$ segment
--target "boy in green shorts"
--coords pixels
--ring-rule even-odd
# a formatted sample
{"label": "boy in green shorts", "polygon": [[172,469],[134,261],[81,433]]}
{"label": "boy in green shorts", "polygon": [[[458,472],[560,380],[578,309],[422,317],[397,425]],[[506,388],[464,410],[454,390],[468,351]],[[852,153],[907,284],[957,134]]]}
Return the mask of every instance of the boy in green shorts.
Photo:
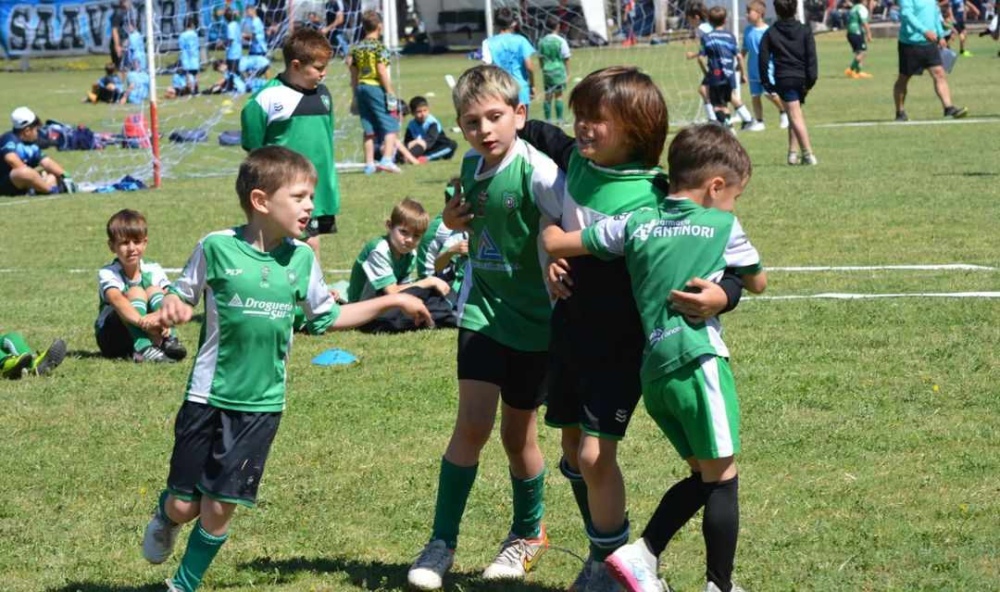
{"label": "boy in green shorts", "polygon": [[228,535],[229,524],[237,505],[253,507],[267,457],[286,403],[285,388],[295,305],[303,307],[310,333],[358,326],[391,308],[399,308],[419,322],[431,322],[427,310],[420,301],[402,293],[338,307],[329,291],[312,249],[293,238],[301,236],[312,218],[316,170],[305,157],[284,147],[268,146],[251,152],[240,168],[235,186],[248,224],[209,234],[200,241],[179,278],[164,299],[160,315],[166,327],[191,321],[194,306],[204,298],[205,316],[198,352],[174,429],[175,441],[167,484],[143,538],[143,556],[156,565],[169,559],[181,525],[197,519],[183,558],[174,576],[166,582],[169,592],[194,592]]}
{"label": "boy in green shorts", "polygon": [[318,31],[302,26],[286,39],[282,49],[286,70],[275,77],[249,99],[241,113],[242,147],[248,152],[263,146],[275,145],[287,147],[304,155],[314,166],[318,175],[315,191],[313,217],[307,228],[307,243],[319,257],[319,235],[337,232],[336,216],[340,211],[340,200],[334,156],[334,133],[335,125],[333,104],[328,88],[322,83],[333,51],[326,37]]}
{"label": "boy in green shorts", "polygon": [[497,402],[501,402],[501,437],[508,460],[513,492],[513,519],[508,536],[492,564],[483,573],[484,580],[522,579],[549,545],[543,524],[544,461],[537,439],[537,408],[543,403],[551,307],[541,271],[544,254],[538,250],[537,237],[542,216],[559,219],[565,179],[553,161],[517,137],[517,130],[524,126],[526,111],[519,99],[519,86],[512,76],[497,66],[485,65],[468,69],[459,79],[452,93],[462,133],[472,148],[461,164],[461,188],[445,209],[443,221],[451,229],[469,231],[469,262],[458,300],[459,326],[457,361],[459,404],[454,430],[441,463],[434,521],[430,540],[408,572],[409,584],[421,590],[441,589],[444,574],[451,568],[465,506],[476,476],[481,451],[490,438],[497,411]]}
{"label": "boy in green shorts", "polygon": [[543,76],[544,98],[543,109],[546,122],[550,121],[552,114],[552,104],[554,103],[557,123],[561,124],[563,120],[564,105],[562,96],[566,89],[569,78],[569,61],[571,54],[569,46],[566,40],[560,33],[561,22],[558,16],[550,15],[546,21],[546,26],[550,32],[538,42],[538,52]]}
{"label": "boy in green shorts", "polygon": [[646,341],[641,377],[646,408],[693,472],[666,492],[640,541],[620,548],[605,560],[609,572],[630,592],[644,592],[664,590],[657,577],[657,558],[671,538],[698,510],[704,507],[703,530],[707,549],[706,592],[733,591],[732,574],[738,531],[738,480],[734,455],[740,451],[738,402],[718,319],[694,323],[668,305],[663,295],[684,289],[691,277],[720,278],[727,267],[737,270],[749,292],[760,293],[766,288],[766,276],[755,248],[750,243],[731,211],[751,175],[751,161],[739,142],[721,127],[708,124],[683,129],[669,147],[670,195],[656,208],[644,208],[625,215],[604,219],[580,232],[566,233],[554,224],[543,231],[543,245],[552,257],[568,257],[590,253],[605,257],[624,257],[632,279],[633,295],[640,312]]}
{"label": "boy in green shorts", "polygon": [[40,376],[49,375],[63,360],[67,352],[66,343],[61,339],[57,339],[43,352],[36,354],[20,333],[14,332],[0,333],[0,376],[6,379],[19,380],[26,374],[32,374]]}

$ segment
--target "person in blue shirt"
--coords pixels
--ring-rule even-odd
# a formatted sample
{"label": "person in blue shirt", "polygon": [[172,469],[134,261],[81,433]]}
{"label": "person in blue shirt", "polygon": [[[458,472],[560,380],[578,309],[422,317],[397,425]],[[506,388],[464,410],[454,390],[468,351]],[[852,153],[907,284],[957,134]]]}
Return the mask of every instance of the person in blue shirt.
{"label": "person in blue shirt", "polygon": [[714,30],[702,36],[700,56],[706,60],[704,85],[708,87],[709,100],[713,107],[717,121],[730,128],[730,112],[727,104],[732,103],[743,123],[742,130],[752,129],[753,117],[738,96],[733,94],[734,88],[738,88],[737,72],[743,73],[742,57],[739,51],[736,39],[731,32],[725,30],[727,10],[720,6],[713,6],[708,12],[708,20]]}
{"label": "person in blue shirt", "polygon": [[904,106],[907,91],[908,81],[912,76],[922,74],[925,69],[930,72],[936,93],[942,105],[945,117],[962,118],[968,114],[966,107],[956,107],[952,102],[946,73],[942,64],[940,49],[945,47],[944,33],[941,12],[935,0],[900,0],[900,16],[901,24],[898,36],[898,49],[899,75],[894,85],[893,92],[897,122],[909,121]]}
{"label": "person in blue shirt", "polygon": [[123,67],[127,70],[131,70],[137,67],[141,69],[145,70],[147,65],[145,48],[143,35],[132,22],[126,23],[126,29],[128,33],[126,50],[127,56]]}
{"label": "person in blue shirt", "polygon": [[96,103],[100,102],[113,103],[118,103],[124,90],[120,77],[117,74],[117,69],[114,63],[110,62],[105,65],[105,74],[91,87],[91,91],[88,93],[83,102]]}
{"label": "person in blue shirt", "polygon": [[228,8],[226,14],[227,25],[226,34],[226,60],[229,71],[237,74],[239,70],[239,63],[242,56],[242,33],[238,13]]}
{"label": "person in blue shirt", "polygon": [[255,6],[250,6],[246,8],[244,21],[246,30],[243,34],[243,38],[247,40],[249,44],[249,50],[248,52],[250,56],[266,56],[268,47],[264,23],[257,14],[257,10]]}
{"label": "person in blue shirt", "polygon": [[150,91],[150,78],[147,70],[137,67],[127,73],[125,81],[126,89],[119,103],[140,104],[149,99]]}
{"label": "person in blue shirt", "polygon": [[49,156],[45,155],[37,144],[41,122],[35,113],[27,107],[22,106],[15,109],[11,114],[12,131],[0,135],[0,195],[13,196],[32,193],[39,194],[59,193],[63,191],[72,192],[75,188],[62,166]]}
{"label": "person in blue shirt", "polygon": [[504,7],[496,11],[494,18],[494,24],[500,32],[484,41],[482,47],[482,60],[488,64],[494,64],[509,73],[520,85],[519,103],[528,108],[535,94],[534,85],[534,66],[531,59],[536,51],[525,37],[514,32],[517,20],[512,9]]}
{"label": "person in blue shirt", "polygon": [[430,112],[429,105],[427,99],[421,96],[416,96],[409,102],[409,108],[413,118],[408,125],[404,137],[404,143],[408,152],[421,163],[433,160],[452,158],[457,148],[457,143],[445,135],[443,127],[440,123]]}
{"label": "person in blue shirt", "polygon": [[752,106],[755,122],[750,126],[749,131],[764,131],[765,127],[763,116],[762,96],[766,97],[778,109],[780,129],[787,129],[789,122],[780,99],[773,93],[766,92],[762,83],[762,78],[773,79],[773,63],[765,74],[759,70],[759,50],[761,39],[768,29],[768,25],[764,20],[766,6],[763,0],[752,0],[747,6],[747,26],[744,32],[742,51],[752,102]]}
{"label": "person in blue shirt", "polygon": [[[185,31],[178,36],[178,43],[180,55],[179,61],[180,71],[185,77],[185,82],[183,86],[187,88],[187,94],[196,94],[198,90],[198,76],[201,68],[200,41],[196,30],[197,20],[195,16],[189,16],[185,23]],[[173,88],[180,88],[180,85],[173,84]]]}

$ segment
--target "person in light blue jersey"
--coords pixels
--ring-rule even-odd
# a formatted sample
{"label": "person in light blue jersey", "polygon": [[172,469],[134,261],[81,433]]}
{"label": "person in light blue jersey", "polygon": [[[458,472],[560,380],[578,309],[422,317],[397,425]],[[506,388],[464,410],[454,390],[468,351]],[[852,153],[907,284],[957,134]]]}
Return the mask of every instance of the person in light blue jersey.
{"label": "person in light blue jersey", "polygon": [[127,73],[125,81],[126,89],[120,101],[123,104],[127,103],[132,104],[140,104],[148,100],[150,95],[150,78],[148,72],[137,64],[131,71]]}
{"label": "person in light blue jersey", "polygon": [[257,10],[255,6],[248,6],[245,12],[246,31],[243,33],[243,37],[249,42],[249,50],[248,52],[250,56],[265,56],[268,48],[264,23],[258,15]]}
{"label": "person in light blue jersey", "polygon": [[[187,94],[198,94],[198,77],[201,66],[200,44],[196,28],[197,21],[195,16],[189,16],[185,23],[185,31],[178,36],[180,74],[184,74],[185,82],[183,86],[187,88]],[[177,84],[172,87],[179,88]]]}
{"label": "person in light blue jersey", "polygon": [[925,69],[930,72],[936,93],[941,103],[945,117],[958,118],[966,117],[968,110],[964,107],[956,107],[952,102],[946,73],[942,64],[940,49],[945,47],[944,33],[941,12],[935,0],[901,0],[900,5],[901,24],[898,36],[898,50],[899,74],[893,89],[893,96],[896,109],[896,122],[909,121],[904,106],[907,91],[908,81],[912,76],[922,74]]}
{"label": "person in light blue jersey", "polygon": [[504,7],[497,10],[494,19],[494,24],[500,32],[484,41],[482,47],[482,58],[485,63],[496,65],[511,75],[520,86],[519,101],[527,109],[535,95],[534,84],[534,66],[531,59],[536,51],[525,37],[514,32],[517,21],[512,9]]}
{"label": "person in light blue jersey", "polygon": [[147,65],[144,38],[142,34],[133,23],[126,23],[126,29],[128,33],[126,45],[126,51],[127,57],[124,64],[125,70],[133,70],[137,68],[145,70]]}
{"label": "person in light blue jersey", "polygon": [[242,34],[239,19],[239,13],[227,8],[226,15],[227,24],[226,29],[226,60],[229,71],[237,74],[239,70],[239,63],[242,56]]}
{"label": "person in light blue jersey", "polygon": [[773,79],[773,62],[766,73],[762,73],[758,67],[760,42],[769,27],[764,20],[766,6],[762,0],[752,0],[747,7],[747,26],[744,32],[742,50],[752,101],[752,106],[755,119],[754,124],[750,127],[750,131],[763,131],[765,127],[763,115],[762,96],[766,97],[779,111],[780,129],[788,129],[788,118],[783,105],[778,97],[772,93],[765,92],[762,82],[762,78]]}

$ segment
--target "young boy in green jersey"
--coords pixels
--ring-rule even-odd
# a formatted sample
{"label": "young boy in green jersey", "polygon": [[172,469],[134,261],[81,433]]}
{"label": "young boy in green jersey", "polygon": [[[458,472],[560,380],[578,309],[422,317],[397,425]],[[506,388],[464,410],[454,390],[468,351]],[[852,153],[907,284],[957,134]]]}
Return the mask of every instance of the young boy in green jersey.
{"label": "young boy in green jersey", "polygon": [[873,78],[870,73],[862,71],[863,62],[867,49],[867,45],[872,39],[869,23],[870,9],[871,5],[870,0],[854,0],[854,4],[848,14],[847,39],[854,55],[854,59],[845,71],[845,75],[850,78],[861,79]]}
{"label": "young boy in green jersey", "polygon": [[171,363],[184,359],[187,351],[170,329],[162,324],[159,313],[165,293],[171,283],[159,264],[142,259],[148,245],[148,225],[143,215],[136,210],[122,209],[109,219],[106,226],[109,248],[115,255],[115,259],[98,271],[99,295],[98,315],[94,325],[95,337],[101,353],[105,358],[130,358],[136,362]]}
{"label": "young boy in green jersey", "polygon": [[293,238],[301,236],[312,218],[316,170],[304,156],[281,146],[269,146],[252,151],[240,166],[235,187],[248,224],[207,235],[198,244],[180,276],[162,303],[161,317],[166,326],[190,322],[194,306],[204,298],[205,316],[198,352],[175,425],[175,440],[167,483],[143,539],[143,556],[154,565],[168,560],[182,524],[198,519],[175,575],[166,582],[169,592],[194,592],[225,540],[236,505],[253,507],[269,450],[286,404],[285,387],[295,305],[303,307],[310,333],[355,327],[392,308],[399,308],[419,322],[431,322],[426,309],[419,300],[404,294],[393,294],[339,307],[331,295],[312,249]]}
{"label": "young boy in green jersey", "polygon": [[340,200],[334,156],[334,132],[335,126],[333,104],[329,90],[322,82],[333,51],[327,39],[321,32],[305,27],[298,28],[285,41],[282,50],[286,68],[251,97],[241,112],[242,147],[248,152],[263,146],[272,145],[284,146],[303,154],[315,166],[318,176],[314,200],[313,218],[307,229],[307,243],[319,257],[320,235],[337,232],[336,217],[340,210]]}
{"label": "young boy in green jersey", "polygon": [[545,120],[550,122],[554,103],[557,124],[562,124],[564,107],[562,96],[566,89],[569,78],[569,62],[571,55],[569,46],[565,38],[560,33],[561,21],[557,15],[550,15],[546,21],[546,26],[550,32],[538,42],[538,51],[543,77],[544,99],[543,108]]}
{"label": "young boy in green jersey", "polygon": [[[391,83],[389,52],[381,40],[383,23],[380,15],[374,11],[367,11],[362,16],[361,21],[364,37],[361,42],[351,48],[346,60],[351,76],[351,86],[353,93],[351,112],[360,115],[364,137],[365,174],[372,174],[378,171],[400,173],[401,169],[395,163],[400,123],[398,118],[399,104]],[[375,137],[382,138],[381,160],[375,162]]]}
{"label": "young boy in green jersey", "polygon": [[[417,279],[435,276],[450,284],[453,293],[457,294],[460,289],[465,272],[465,265],[468,259],[469,244],[467,232],[453,230],[443,223],[443,213],[432,219],[416,251],[416,263]],[[454,187],[449,187],[444,194],[448,202],[454,196]]]}
{"label": "young boy in green jersey", "polygon": [[47,376],[63,361],[67,352],[66,343],[61,339],[57,339],[43,352],[36,354],[19,332],[0,332],[0,376],[6,379],[19,380],[26,374],[32,374],[40,376]]}
{"label": "young boy in green jersey", "polygon": [[450,229],[469,229],[469,261],[458,302],[459,326],[457,361],[459,404],[454,430],[441,463],[433,527],[430,540],[408,572],[408,583],[421,590],[438,590],[453,561],[462,515],[476,475],[480,453],[488,440],[501,402],[501,437],[508,460],[513,492],[513,522],[495,560],[483,573],[484,580],[523,578],[549,544],[543,524],[544,460],[537,441],[537,409],[543,401],[551,307],[542,276],[543,253],[539,252],[537,241],[541,217],[559,218],[564,180],[555,163],[517,137],[517,130],[524,125],[525,107],[519,100],[519,86],[512,76],[497,66],[485,65],[466,70],[452,91],[460,128],[473,149],[462,160],[460,189],[445,210],[443,221]]}
{"label": "young boy in green jersey", "polygon": [[749,292],[761,293],[767,284],[758,253],[731,212],[750,177],[752,163],[739,142],[718,125],[700,125],[683,129],[669,147],[670,195],[657,206],[602,220],[582,231],[567,233],[553,224],[542,232],[544,248],[555,258],[592,253],[606,258],[623,257],[630,273],[633,296],[640,312],[646,342],[641,373],[645,407],[692,470],[692,475],[671,487],[663,497],[640,541],[619,548],[605,562],[610,573],[630,592],[664,590],[657,577],[657,558],[671,538],[698,510],[704,507],[703,530],[707,549],[706,592],[739,590],[731,583],[739,520],[737,471],[733,456],[740,451],[738,402],[718,319],[694,323],[668,303],[663,295],[685,290],[690,277],[720,278],[727,268],[736,268]]}
{"label": "young boy in green jersey", "polygon": [[[616,455],[641,396],[640,371],[644,338],[638,311],[628,285],[628,273],[623,260],[603,261],[590,255],[554,261],[549,268],[550,289],[558,299],[552,315],[545,424],[561,429],[562,453],[559,470],[569,481],[591,545],[587,560],[569,590],[579,592],[617,591],[618,585],[607,572],[604,559],[628,541],[630,536],[623,476]],[[570,137],[559,128],[536,120],[528,123],[520,136],[549,156],[566,172],[566,188],[560,224],[567,231],[581,230],[609,217],[656,205],[667,195],[666,174],[658,165],[668,132],[668,110],[662,94],[649,76],[633,67],[615,66],[589,73],[575,87],[570,97],[576,137]],[[692,281],[692,292],[676,296],[676,305],[690,313],[711,317],[737,303],[743,283],[727,275],[721,286],[699,278]]]}

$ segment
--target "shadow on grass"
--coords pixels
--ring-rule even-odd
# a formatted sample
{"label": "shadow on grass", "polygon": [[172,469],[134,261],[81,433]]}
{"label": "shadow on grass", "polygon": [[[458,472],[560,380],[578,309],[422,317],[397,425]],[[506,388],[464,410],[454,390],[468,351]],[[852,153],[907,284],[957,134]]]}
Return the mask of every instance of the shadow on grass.
{"label": "shadow on grass", "polygon": [[90,582],[73,582],[58,588],[50,588],[45,592],[163,592],[165,587],[164,582],[152,583],[139,586],[121,585],[114,585],[102,583]]}
{"label": "shadow on grass", "polygon": [[[391,564],[374,561],[368,562],[338,557],[318,557],[314,558],[296,557],[295,558],[277,559],[263,558],[242,564],[241,568],[259,571],[274,583],[290,583],[298,572],[345,573],[349,578],[351,583],[359,589],[373,591],[391,589],[407,589],[407,574],[410,564],[395,563]],[[561,592],[564,588],[529,582],[486,583],[476,575],[461,573],[449,573],[445,578],[444,590],[453,591],[461,590],[527,592]]]}

